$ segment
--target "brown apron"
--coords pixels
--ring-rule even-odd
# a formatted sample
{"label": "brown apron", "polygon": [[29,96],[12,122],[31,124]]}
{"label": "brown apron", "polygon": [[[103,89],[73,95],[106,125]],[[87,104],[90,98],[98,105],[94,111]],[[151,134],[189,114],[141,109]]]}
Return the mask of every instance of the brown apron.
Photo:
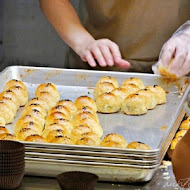
{"label": "brown apron", "polygon": [[[130,71],[141,72],[151,72],[151,66],[157,61],[161,49],[163,45],[180,26],[188,20],[190,20],[190,0],[81,0],[79,7],[79,15],[83,24],[95,39],[107,38],[118,44],[123,58],[127,60],[132,64],[129,70],[123,70],[117,67],[104,67],[106,68],[97,67],[94,69],[103,70]],[[68,68],[93,69],[88,64],[81,61],[79,56],[77,55],[71,50],[68,56]]]}

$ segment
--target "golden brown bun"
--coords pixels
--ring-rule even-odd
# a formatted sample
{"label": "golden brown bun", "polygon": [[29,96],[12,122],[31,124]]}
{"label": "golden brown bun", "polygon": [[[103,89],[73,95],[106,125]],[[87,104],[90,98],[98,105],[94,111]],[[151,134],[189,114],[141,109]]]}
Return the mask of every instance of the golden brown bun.
{"label": "golden brown bun", "polygon": [[21,81],[15,79],[11,79],[13,80],[8,81],[4,87],[4,91],[9,90],[11,87],[16,86],[20,86],[26,91],[28,91],[26,85]]}
{"label": "golden brown bun", "polygon": [[73,144],[72,140],[68,137],[66,136],[56,136],[51,142],[51,143],[64,144]]}
{"label": "golden brown bun", "polygon": [[94,132],[95,133],[100,137],[102,136],[103,132],[102,128],[99,123],[95,122],[97,121],[89,118],[87,118],[80,120],[78,123],[78,125],[85,125],[90,127],[93,133]]}
{"label": "golden brown bun", "polygon": [[60,105],[58,105],[54,107],[48,112],[48,116],[49,115],[56,112],[60,112],[64,114],[68,120],[72,120],[72,114],[68,108],[64,106]]}
{"label": "golden brown bun", "polygon": [[53,112],[55,113],[51,113],[51,114],[47,116],[45,124],[45,126],[47,126],[53,123],[54,123],[55,118],[56,119],[60,119],[60,118],[68,120],[68,117],[64,114],[60,112]]}
{"label": "golden brown bun", "polygon": [[61,105],[66,107],[70,110],[72,114],[76,114],[74,113],[78,110],[77,109],[75,105],[71,100],[65,99],[60,101],[55,105]]}
{"label": "golden brown bun", "polygon": [[30,115],[30,116],[35,118],[37,121],[38,119],[38,121],[42,127],[43,125],[44,127],[45,121],[45,120],[44,116],[41,112],[36,109],[27,109],[25,113],[26,114],[21,117],[25,117],[26,115]]}
{"label": "golden brown bun", "polygon": [[35,96],[39,97],[38,96],[38,94],[41,92],[49,92],[54,99],[56,103],[57,102],[60,100],[60,96],[59,92],[56,87],[53,83],[45,83],[40,85],[39,85],[36,90]]}
{"label": "golden brown bun", "polygon": [[121,149],[122,148],[125,148],[127,144],[127,142],[124,137],[118,134],[114,133],[109,133],[111,134],[107,134],[104,138],[102,142],[103,143],[107,142],[105,141],[110,141],[115,142],[119,144],[120,144]]}
{"label": "golden brown bun", "polygon": [[108,76],[104,76],[102,77],[101,77],[97,83],[99,83],[108,82],[113,84],[116,89],[117,87],[118,89],[119,85],[117,81],[114,77]]}
{"label": "golden brown bun", "polygon": [[17,95],[20,106],[24,106],[28,101],[28,91],[27,91],[23,88],[20,86],[13,86],[8,89],[12,91]]}
{"label": "golden brown bun", "polygon": [[100,146],[101,142],[101,139],[100,138],[96,133],[92,132],[86,132],[88,133],[83,133],[81,136],[81,140],[83,138],[87,138],[91,139],[95,141],[95,146]]}
{"label": "golden brown bun", "polygon": [[121,107],[120,103],[119,103],[118,99],[114,94],[110,93],[107,93],[103,94],[96,99],[96,103],[97,107],[99,113],[114,113],[119,111]]}
{"label": "golden brown bun", "polygon": [[36,91],[35,96],[41,99],[47,103],[48,104],[48,108],[50,109],[56,105],[56,101],[53,96],[52,96],[50,92],[43,91],[41,92],[37,92]]}
{"label": "golden brown bun", "polygon": [[106,147],[119,148],[123,148],[122,145],[116,142],[108,140],[109,141],[103,141],[101,144],[102,147]]}
{"label": "golden brown bun", "polygon": [[0,98],[4,97],[11,98],[16,105],[17,109],[20,107],[20,104],[18,96],[11,90],[5,90],[7,91],[2,91],[4,92],[0,93]]}
{"label": "golden brown bun", "polygon": [[9,133],[4,133],[0,135],[0,140],[12,140],[16,141],[17,139],[15,136]]}
{"label": "golden brown bun", "polygon": [[50,142],[57,136],[66,136],[65,132],[61,129],[55,129],[57,130],[53,130],[49,132],[46,138],[47,143],[48,142]]}
{"label": "golden brown bun", "polygon": [[[14,113],[13,112],[7,103],[3,102],[0,101],[0,115],[5,119],[5,123],[8,124],[8,123],[12,123],[14,119]],[[3,122],[3,119],[2,120]]]}
{"label": "golden brown bun", "polygon": [[188,130],[190,127],[190,118],[188,118],[182,122],[179,128],[179,130]]}
{"label": "golden brown bun", "polygon": [[141,89],[134,84],[125,84],[127,85],[123,85],[120,87],[126,89],[126,90],[128,94],[128,96],[132,94],[134,94]]}
{"label": "golden brown bun", "polygon": [[142,95],[145,101],[146,108],[149,109],[153,109],[155,108],[157,103],[155,95],[152,91],[147,89],[144,89],[137,92],[139,95]]}
{"label": "golden brown bun", "polygon": [[130,95],[123,101],[122,106],[122,110],[125,114],[130,115],[141,115],[147,113],[147,110],[145,101],[143,97],[142,96],[142,95],[137,94],[133,94],[131,95]]}
{"label": "golden brown bun", "polygon": [[74,143],[78,140],[82,138],[81,135],[85,133],[92,132],[91,128],[88,126],[84,125],[80,125],[78,126],[77,126],[72,130],[71,135],[70,135],[72,140]]}
{"label": "golden brown bun", "polygon": [[94,111],[97,111],[97,108],[95,103],[94,100],[87,96],[80,96],[80,97],[76,99],[75,104],[75,105],[77,109],[80,108],[87,106],[88,106],[94,109]]}
{"label": "golden brown bun", "polygon": [[59,124],[65,126],[63,127],[67,127],[66,128],[70,134],[71,132],[72,131],[74,127],[72,123],[68,120],[67,119],[59,118],[60,119],[55,119],[51,122],[53,123],[50,123],[50,125],[47,125],[46,128],[51,125],[53,124]]}
{"label": "golden brown bun", "polygon": [[34,135],[31,135],[27,137],[26,138],[24,141],[37,142],[46,142],[44,138],[41,136],[37,134],[32,134]]}
{"label": "golden brown bun", "polygon": [[131,149],[147,150],[151,150],[151,149],[147,144],[140,142],[132,142],[128,144],[126,148]]}
{"label": "golden brown bun", "polygon": [[174,138],[171,143],[170,149],[174,150],[177,144],[181,139],[183,137],[176,137],[178,138]]}
{"label": "golden brown bun", "polygon": [[1,114],[0,115],[0,126],[5,126],[6,124],[4,116]]}
{"label": "golden brown bun", "polygon": [[153,85],[155,86],[149,86],[145,88],[148,89],[154,92],[155,92],[155,96],[156,98],[157,104],[162,104],[166,103],[166,94],[163,88],[157,85]]}
{"label": "golden brown bun", "polygon": [[185,135],[188,130],[181,130],[177,132],[175,136],[175,138],[182,137]]}
{"label": "golden brown bun", "polygon": [[31,104],[26,107],[27,106],[25,106],[23,111],[21,115],[22,118],[25,114],[26,116],[26,113],[29,113],[32,109],[36,109],[37,110],[44,115],[44,119],[47,115],[47,113],[46,109],[39,104]]}
{"label": "golden brown bun", "polygon": [[2,102],[5,102],[10,108],[13,112],[14,116],[16,115],[18,108],[14,101],[10,98],[6,97],[4,97],[0,98],[1,103]]}
{"label": "golden brown bun", "polygon": [[87,138],[81,138],[81,139],[76,141],[76,145],[80,145],[93,146],[98,146],[96,144],[98,143],[94,142],[96,141],[90,138],[86,137]]}
{"label": "golden brown bun", "polygon": [[105,93],[108,93],[114,90],[115,88],[115,87],[112,83],[106,82],[102,82],[104,83],[97,83],[94,89],[93,94],[95,100],[100,96]]}
{"label": "golden brown bun", "polygon": [[31,135],[37,134],[40,135],[38,132],[30,128],[22,128],[18,133],[17,138],[22,141],[24,141],[26,138],[27,137]]}
{"label": "golden brown bun", "polygon": [[83,106],[85,107],[78,108],[76,112],[75,111],[75,115],[80,114],[78,113],[89,112],[95,116],[98,121],[99,121],[98,116],[96,112],[95,110],[94,112],[94,109],[88,106]]}
{"label": "golden brown bun", "polygon": [[69,129],[65,126],[60,124],[58,124],[54,123],[56,124],[52,124],[46,127],[43,132],[42,136],[46,139],[49,134],[50,133],[52,132],[50,131],[61,130],[64,135],[70,137],[70,130],[67,130]]}
{"label": "golden brown bun", "polygon": [[18,136],[19,131],[24,128],[30,128],[35,131],[38,133],[36,134],[41,134],[42,132],[42,127],[36,123],[32,121],[28,122],[21,123],[21,124],[16,126],[15,128],[14,126],[14,133],[17,137]]}
{"label": "golden brown bun", "polygon": [[8,129],[3,126],[0,126],[0,135],[5,133],[9,133]]}
{"label": "golden brown bun", "polygon": [[141,89],[144,89],[145,87],[142,81],[138,78],[129,78],[125,80],[122,84],[122,86],[129,84],[134,84]]}
{"label": "golden brown bun", "polygon": [[72,121],[75,126],[77,126],[80,121],[81,120],[87,118],[89,118],[95,120],[97,122],[99,122],[99,120],[97,120],[97,119],[92,113],[88,112],[83,112],[81,113],[80,113],[74,116],[73,121]]}

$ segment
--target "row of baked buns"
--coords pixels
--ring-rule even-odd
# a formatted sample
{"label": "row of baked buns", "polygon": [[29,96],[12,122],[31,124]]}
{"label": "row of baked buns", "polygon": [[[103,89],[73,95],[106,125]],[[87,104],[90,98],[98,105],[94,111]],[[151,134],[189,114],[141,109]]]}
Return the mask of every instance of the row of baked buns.
{"label": "row of baked buns", "polygon": [[119,112],[121,109],[125,114],[130,115],[141,115],[147,113],[148,110],[153,109],[157,106],[155,105],[164,104],[166,101],[166,94],[163,88],[157,85],[145,87],[142,81],[138,78],[129,78],[124,81],[120,87],[118,83],[114,77],[107,76],[103,76],[96,84],[93,93],[94,97],[97,107],[98,112],[103,113],[112,113]]}

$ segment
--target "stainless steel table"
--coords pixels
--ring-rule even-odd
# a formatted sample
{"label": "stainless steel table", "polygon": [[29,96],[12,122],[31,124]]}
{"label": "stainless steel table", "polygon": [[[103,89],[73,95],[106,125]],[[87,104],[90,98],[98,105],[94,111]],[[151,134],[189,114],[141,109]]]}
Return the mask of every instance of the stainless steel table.
{"label": "stainless steel table", "polygon": [[[172,166],[168,166],[168,168],[159,168],[150,182],[146,183],[138,184],[118,184],[120,183],[114,184],[113,183],[101,182],[97,183],[95,190],[145,190],[181,190],[184,188],[180,188],[177,184],[175,180],[175,178],[172,171]],[[30,176],[25,176],[20,187],[16,190],[60,190],[60,188],[55,178],[34,177]]]}

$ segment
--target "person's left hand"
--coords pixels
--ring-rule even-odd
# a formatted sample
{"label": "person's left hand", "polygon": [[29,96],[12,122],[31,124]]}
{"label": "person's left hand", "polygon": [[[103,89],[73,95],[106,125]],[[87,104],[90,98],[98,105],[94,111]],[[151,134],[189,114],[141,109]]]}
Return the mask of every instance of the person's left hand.
{"label": "person's left hand", "polygon": [[182,32],[177,35],[172,37],[163,45],[160,56],[158,64],[161,64],[163,68],[167,68],[169,73],[175,74],[178,78],[187,75],[190,71],[190,31],[186,32]]}

